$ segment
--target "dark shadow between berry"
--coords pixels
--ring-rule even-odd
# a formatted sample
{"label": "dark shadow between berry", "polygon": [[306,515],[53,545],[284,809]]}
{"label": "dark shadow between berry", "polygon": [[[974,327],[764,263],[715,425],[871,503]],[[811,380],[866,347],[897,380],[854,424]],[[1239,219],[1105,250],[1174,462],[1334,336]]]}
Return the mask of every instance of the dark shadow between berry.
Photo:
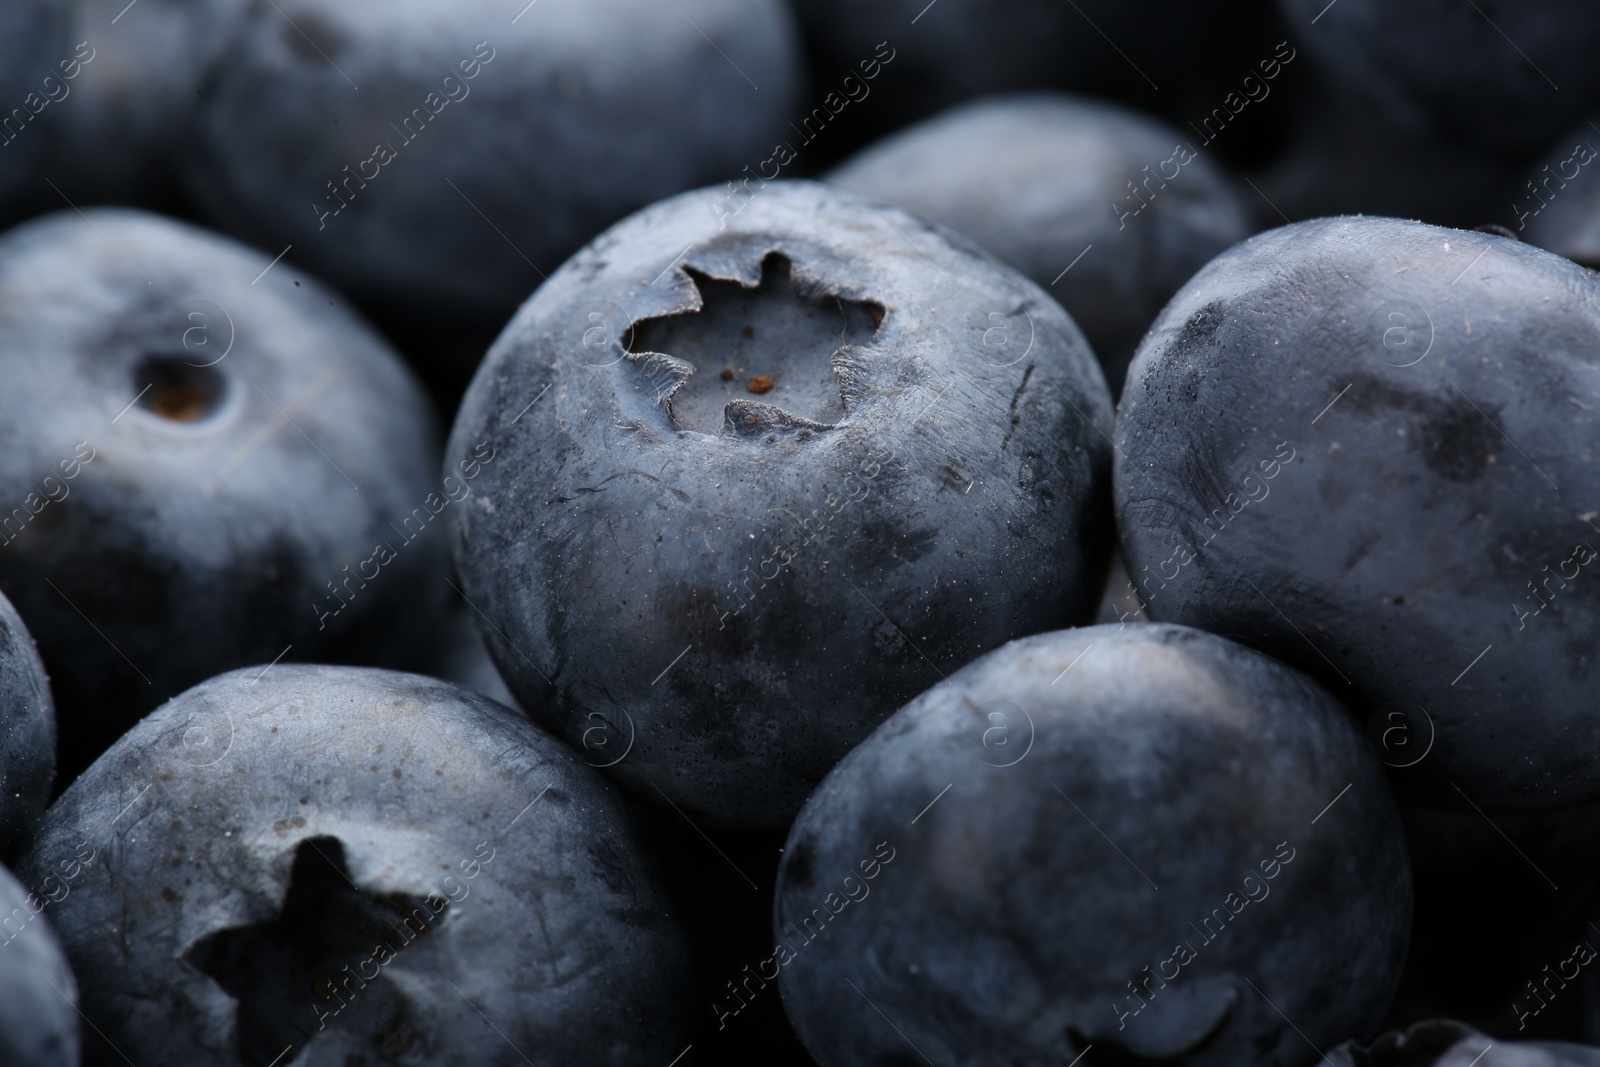
{"label": "dark shadow between berry", "polygon": [[382,971],[414,941],[431,933],[448,902],[438,897],[425,902],[396,894],[372,894],[351,882],[343,844],[333,836],[303,839],[296,851],[289,885],[279,916],[257,923],[224,929],[196,941],[184,955],[184,961],[216,981],[238,1003],[235,1028],[239,1060],[248,1067],[268,1067],[291,1046],[298,1050],[322,1030],[335,1029],[371,1044],[374,1049],[390,1058],[415,1050],[422,1037],[410,1017],[410,1005]]}
{"label": "dark shadow between berry", "polygon": [[738,282],[713,278],[686,265],[684,269],[704,301],[699,311],[645,319],[634,324],[627,338],[629,353],[663,353],[692,364],[696,370],[671,392],[668,402],[671,417],[681,429],[717,434],[745,406],[753,403],[777,409],[794,421],[826,427],[838,423],[846,414],[834,357],[843,347],[871,345],[885,312],[880,305],[828,296],[810,299],[797,293],[788,257],[774,251],[763,258],[760,284],[752,288]]}

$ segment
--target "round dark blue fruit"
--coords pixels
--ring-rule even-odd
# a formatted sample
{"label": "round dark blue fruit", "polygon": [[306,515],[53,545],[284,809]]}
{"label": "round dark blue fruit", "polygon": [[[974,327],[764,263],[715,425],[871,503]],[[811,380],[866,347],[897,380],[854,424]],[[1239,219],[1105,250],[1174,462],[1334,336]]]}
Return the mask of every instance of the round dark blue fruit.
{"label": "round dark blue fruit", "polygon": [[[71,103],[49,110],[53,181],[76,202],[149,205],[175,199],[179,164],[193,149],[196,110],[208,75],[252,0],[139,0],[136,8],[124,0],[53,0],[71,19],[71,48],[59,58],[92,56],[70,85]],[[60,206],[60,198],[46,186],[44,191]]]}
{"label": "round dark blue fruit", "polygon": [[1599,114],[1579,123],[1551,145],[1543,155],[1524,168],[1516,180],[1506,188],[1497,217],[1521,239],[1571,259],[1591,269],[1600,269],[1600,134],[1594,126]]}
{"label": "round dark blue fruit", "polygon": [[[1072,29],[1085,25],[1069,10],[1046,0],[944,0],[931,8],[912,0],[866,0],[857,4],[839,0],[794,0],[794,9],[807,34],[820,87],[833,88],[832,81],[849,76],[838,88],[862,96],[862,110],[871,109],[878,125],[890,128],[986,93],[1054,87],[1062,80],[1062,70],[1080,70],[1093,47]],[[874,80],[884,63],[882,84],[863,85],[863,74]],[[868,105],[865,98],[876,90],[879,99]]]}
{"label": "round dark blue fruit", "polygon": [[1374,99],[1366,86],[1349,87],[1319,67],[1307,49],[1295,69],[1302,89],[1294,100],[1293,119],[1284,149],[1249,177],[1260,193],[1261,218],[1267,223],[1344,214],[1386,215],[1466,228],[1511,221],[1499,193],[1519,165]]}
{"label": "round dark blue fruit", "polygon": [[[31,892],[6,868],[0,865],[0,1062],[10,1067],[78,1067],[80,1047],[77,993],[73,974],[44,913],[51,903],[70,893],[70,883],[52,868],[39,888]],[[63,872],[82,867],[72,850],[61,863]]]}
{"label": "round dark blue fruit", "polygon": [[963,668],[898,711],[826,777],[791,829],[779,875],[773,957],[756,965],[761,978],[776,978],[797,1033],[823,1067],[914,1063],[1114,1063],[1310,1065],[1324,1048],[1377,1026],[1400,975],[1410,919],[1411,885],[1403,831],[1383,770],[1343,708],[1313,679],[1215,635],[1168,624],[1132,624],[1043,634],[1014,642]]}
{"label": "round dark blue fruit", "polygon": [[1294,34],[1348,90],[1372,100],[1374,109],[1415,128],[1429,127],[1443,138],[1513,157],[1543,148],[1600,101],[1600,69],[1591,59],[1600,45],[1600,9],[1585,0],[1527,0],[1514,4],[1458,3],[1454,0],[1415,0],[1401,5],[1379,0],[1277,0]]}
{"label": "round dark blue fruit", "polygon": [[1103,376],[1071,318],[1033,282],[893,209],[876,209],[851,192],[813,183],[769,183],[736,198],[711,188],[667,200],[614,227],[573,258],[524,306],[489,352],[462,405],[447,452],[451,463],[485,440],[502,457],[480,478],[478,494],[452,516],[452,547],[468,600],[482,612],[492,654],[517,698],[575,746],[596,729],[635,741],[613,772],[636,789],[722,822],[782,826],[837,759],[899,705],[950,669],[1014,637],[1092,618],[1108,557],[1108,517],[1103,504],[1111,407]]}
{"label": "round dark blue fruit", "polygon": [[1457,1021],[1442,1019],[1430,1019],[1413,1025],[1405,1030],[1385,1033],[1367,1047],[1352,1041],[1330,1051],[1327,1062],[1333,1067],[1600,1067],[1600,1048],[1561,1041],[1510,1041],[1491,1037]]}
{"label": "round dark blue fruit", "polygon": [[1600,682],[1593,647],[1600,628],[1600,477],[1595,460],[1600,440],[1600,280],[1565,259],[1503,237],[1380,218],[1337,218],[1300,223],[1255,237],[1215,259],[1175,296],[1142,344],[1131,369],[1119,416],[1116,486],[1119,529],[1128,570],[1153,616],[1223,633],[1309,670],[1388,737],[1413,746],[1393,760],[1397,785],[1433,803],[1528,811],[1558,806],[1600,794],[1600,735],[1590,721]]}
{"label": "round dark blue fruit", "polygon": [[460,477],[439,484],[434,422],[425,397],[392,350],[329,290],[290,266],[193,227],[136,211],[94,210],[53,216],[16,229],[0,241],[0,491],[0,584],[32,631],[55,685],[63,770],[75,773],[142,714],[181,690],[221,670],[280,657],[395,662],[428,639],[445,587],[443,538],[427,535]]}
{"label": "round dark blue fruit", "polygon": [[1085,333],[1114,391],[1120,390],[1129,360],[1141,337],[1167,300],[1199,267],[1250,233],[1249,212],[1225,174],[1191,147],[1186,134],[1124,108],[1062,95],[1037,94],[983,99],[946,112],[870,146],[829,173],[826,179],[878,203],[899,206],[930,222],[958,232],[1023,273],[1058,299]]}
{"label": "round dark blue fruit", "polygon": [[517,712],[438,680],[376,669],[279,664],[221,675],[169,702],[127,734],[56,801],[23,868],[33,877],[86,840],[101,852],[51,913],[81,985],[81,1008],[93,1026],[88,1060],[230,1065],[389,1064],[664,1064],[683,1049],[687,958],[682,936],[653,880],[614,787]]}
{"label": "round dark blue fruit", "polygon": [[65,100],[71,89],[53,63],[72,60],[66,22],[61,5],[50,0],[13,0],[0,6],[0,225],[9,224],[18,214],[50,192],[42,179],[51,134],[48,128],[58,109],[51,105]]}
{"label": "round dark blue fruit", "polygon": [[1132,5],[1115,0],[862,0],[792,0],[809,45],[815,89],[812,110],[795,122],[804,151],[833,157],[861,144],[863,132],[878,136],[972,98],[996,92],[1067,89],[1131,103],[1175,121],[1191,121],[1220,107],[1238,113],[1239,89],[1258,95],[1249,132],[1232,133],[1223,143],[1222,151],[1247,155],[1279,132],[1278,102],[1259,106],[1270,92],[1241,83],[1286,35],[1271,0],[1222,0],[1204,5],[1168,0]]}
{"label": "round dark blue fruit", "polygon": [[10,856],[27,841],[48,801],[55,768],[56,721],[49,680],[31,635],[10,601],[0,594],[0,855]]}
{"label": "round dark blue fruit", "polygon": [[499,325],[559,262],[611,222],[663,196],[738,173],[769,154],[774,141],[785,136],[800,77],[799,35],[782,0],[603,0],[546,0],[509,9],[499,0],[442,3],[418,0],[374,6],[361,0],[282,0],[252,7],[206,83],[188,185],[212,223],[274,252],[292,242],[292,256],[355,297],[437,317],[492,317]]}

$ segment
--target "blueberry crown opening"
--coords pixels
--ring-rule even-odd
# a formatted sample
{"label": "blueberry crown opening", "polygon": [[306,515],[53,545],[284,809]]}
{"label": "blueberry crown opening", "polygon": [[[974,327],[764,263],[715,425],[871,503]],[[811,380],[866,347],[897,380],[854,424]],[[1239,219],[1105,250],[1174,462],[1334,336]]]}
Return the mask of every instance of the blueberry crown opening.
{"label": "blueberry crown opening", "polygon": [[210,366],[196,366],[177,356],[151,355],[140,361],[133,372],[133,388],[139,392],[138,405],[145,410],[165,420],[186,423],[198,422],[215,414],[223,404],[227,389],[227,378]]}
{"label": "blueberry crown opening", "polygon": [[882,305],[827,295],[812,297],[797,293],[790,258],[775,252],[764,257],[758,286],[710,277],[686,265],[684,269],[702,297],[699,311],[644,319],[634,324],[626,341],[628,352],[660,352],[692,364],[696,370],[669,396],[668,410],[679,428],[708,433],[720,432],[729,417],[728,404],[742,400],[771,405],[803,420],[830,425],[843,419],[845,412],[840,380],[832,359],[842,347],[870,345],[885,314]]}
{"label": "blueberry crown opening", "polygon": [[449,901],[437,895],[418,900],[404,895],[372,893],[359,887],[352,879],[342,841],[322,835],[301,840],[296,850],[288,888],[278,914],[254,923],[224,929],[201,938],[184,955],[185,962],[208,976],[238,1002],[235,1026],[240,1062],[248,1067],[267,1067],[290,1045],[300,1049],[323,1029],[338,1029],[391,1058],[419,1049],[422,1035],[411,1019],[411,1007],[384,972],[416,942],[434,933]]}

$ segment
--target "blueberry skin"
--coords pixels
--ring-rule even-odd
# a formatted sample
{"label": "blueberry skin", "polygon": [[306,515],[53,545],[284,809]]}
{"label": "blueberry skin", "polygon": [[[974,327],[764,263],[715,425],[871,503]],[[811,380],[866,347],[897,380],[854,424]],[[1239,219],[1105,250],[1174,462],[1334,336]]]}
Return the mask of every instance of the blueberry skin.
{"label": "blueberry skin", "polygon": [[1171,624],[1134,624],[1049,633],[1015,641],[960,670],[901,709],[839,764],[813,795],[791,830],[779,874],[774,937],[790,951],[778,978],[785,1006],[803,1041],[822,1067],[914,1062],[917,1052],[940,1064],[1068,1063],[1090,1044],[1110,1063],[1117,1053],[1177,1064],[1311,1064],[1322,1047],[1378,1024],[1400,973],[1410,917],[1411,887],[1402,827],[1381,767],[1340,705],[1308,677],[1223,638]]}
{"label": "blueberry skin", "polygon": [[987,98],[958,107],[879,141],[834,169],[825,177],[878,203],[897,205],[926,220],[961,233],[1050,292],[1065,306],[1090,342],[1114,391],[1120,391],[1128,363],[1141,337],[1167,300],[1199,267],[1252,232],[1248,210],[1230,181],[1206,157],[1195,154],[1187,134],[1122,107],[1056,94],[1031,94]]}
{"label": "blueberry skin", "polygon": [[1309,670],[1366,719],[1390,719],[1426,756],[1394,758],[1397,785],[1434,803],[1533,812],[1596,796],[1600,789],[1600,736],[1587,723],[1599,688],[1591,645],[1600,628],[1600,584],[1586,581],[1600,538],[1594,525],[1596,425],[1591,410],[1600,394],[1600,282],[1571,262],[1506,238],[1380,218],[1337,218],[1298,223],[1253,238],[1214,260],[1174,297],[1141,346],[1131,368],[1117,427],[1116,489],[1119,529],[1128,569],[1154,616],[1222,633]]}
{"label": "blueberry skin", "polygon": [[[105,1038],[137,1063],[265,1064],[291,1043],[290,1063],[376,1063],[507,1064],[664,1064],[683,1048],[686,946],[647,869],[615,788],[516,712],[446,682],[377,669],[279,664],[220,675],[163,706],[128,733],[56,801],[22,869],[32,874],[85,839],[101,852],[51,914],[81,981],[81,1008]],[[305,936],[354,894],[378,909],[386,901],[435,911],[425,935],[394,942],[394,924],[356,914],[349,922],[372,929],[343,947],[339,928]],[[289,916],[304,866],[330,858],[340,867],[286,931],[253,948],[229,952],[234,933]],[[345,980],[344,964],[370,982],[332,998],[321,979]],[[89,1063],[121,1062],[115,1053],[92,1037]],[[391,956],[365,964],[380,937],[391,941]],[[359,1014],[382,1006],[388,1018]]]}
{"label": "blueberry skin", "polygon": [[0,1061],[11,1067],[77,1067],[80,1061],[80,1043],[75,980],[58,939],[43,912],[51,906],[49,896],[60,892],[63,885],[59,880],[50,882],[50,894],[29,891],[8,869],[0,865],[0,915],[5,919],[0,934]]}
{"label": "blueberry skin", "polygon": [[[94,56],[71,83],[69,101],[48,110],[51,123],[51,178],[76,202],[151,204],[171,199],[181,159],[193,149],[196,107],[206,76],[248,8],[250,0],[140,0],[136,9],[127,9],[127,0],[56,0],[71,20],[70,43],[87,42]],[[46,186],[44,191],[60,206],[60,198]],[[58,59],[72,56],[71,47]]]}
{"label": "blueberry skin", "polygon": [[1519,161],[1507,161],[1375,98],[1369,86],[1345,86],[1335,76],[1315,67],[1316,59],[1303,49],[1293,70],[1303,79],[1287,144],[1270,164],[1249,176],[1262,195],[1257,201],[1263,224],[1343,214],[1379,215],[1415,219],[1437,225],[1471,228],[1490,223],[1511,224],[1502,190],[1515,172]]}
{"label": "blueberry skin", "polygon": [[[326,288],[294,268],[202,230],[142,212],[99,209],[44,218],[8,233],[0,248],[0,368],[8,384],[0,400],[0,586],[26,621],[55,683],[63,771],[76,772],[150,707],[220,670],[272,660],[293,644],[292,658],[397,662],[429,636],[445,587],[443,536],[432,533],[430,493],[440,493],[435,426],[427,401],[392,349]],[[394,558],[371,564],[377,544],[393,545]]]}
{"label": "blueberry skin", "polygon": [[770,154],[774,140],[782,138],[799,88],[800,54],[792,18],[780,0],[680,0],[675,7],[650,0],[546,1],[508,15],[499,0],[441,4],[427,0],[374,5],[356,0],[297,0],[253,7],[206,85],[188,188],[216,226],[275,251],[293,242],[293,256],[354,297],[402,306],[424,303],[433,314],[504,318],[567,256],[611,222],[663,196],[738,174]]}
{"label": "blueberry skin", "polygon": [[1082,38],[1070,32],[1074,13],[1048,0],[945,0],[927,12],[914,0],[791,0],[813,50],[822,55],[818,81],[847,74],[874,80],[881,72],[885,81],[870,86],[890,99],[877,101],[876,108],[889,107],[894,118],[920,117],[981,94],[1058,85],[1062,71],[1080,65],[1087,55]]}
{"label": "blueberry skin", "polygon": [[0,854],[10,857],[25,843],[48,802],[55,769],[56,719],[48,678],[33,639],[11,602],[0,594]]}
{"label": "blueberry skin", "polygon": [[[60,5],[49,0],[12,0],[0,6],[0,117],[6,121],[0,129],[0,224],[6,224],[39,195],[49,138],[47,128],[58,110],[46,94],[60,95],[59,71],[52,64],[72,57],[67,41],[67,25]],[[43,79],[49,75],[56,79],[47,87]]]}
{"label": "blueberry skin", "polygon": [[1367,1048],[1351,1042],[1330,1051],[1328,1062],[1335,1067],[1471,1067],[1475,1064],[1479,1067],[1600,1067],[1600,1048],[1565,1042],[1537,1041],[1510,1041],[1490,1037],[1454,1020],[1430,1019],[1412,1025],[1402,1032],[1385,1033]]}
{"label": "blueberry skin", "polygon": [[[1150,0],[1137,6],[1114,0],[935,0],[791,0],[807,36],[817,91],[808,106],[822,106],[839,115],[824,126],[796,119],[804,138],[816,130],[817,152],[834,152],[838,136],[864,129],[882,134],[984,94],[1046,89],[1070,89],[1121,100],[1184,122],[1219,105],[1286,34],[1270,0],[1217,0],[1200,6],[1179,0]],[[859,102],[842,107],[825,99],[830,89]],[[1236,137],[1223,150],[1243,148]]]}
{"label": "blueberry skin", "polygon": [[1515,181],[1508,183],[1503,195],[1503,222],[1523,240],[1563,256],[1592,269],[1600,268],[1600,136],[1591,124],[1600,118],[1600,114],[1580,123],[1551,144],[1542,156],[1522,169]]}
{"label": "blueberry skin", "polygon": [[1591,60],[1600,43],[1600,9],[1582,0],[1538,0],[1494,7],[1491,18],[1473,5],[1444,0],[1418,0],[1400,5],[1378,0],[1344,0],[1332,6],[1318,0],[1279,0],[1279,6],[1298,42],[1317,55],[1328,70],[1353,91],[1374,99],[1378,108],[1415,126],[1430,125],[1447,140],[1464,142],[1493,153],[1514,157],[1541,149],[1600,102],[1600,71]]}
{"label": "blueberry skin", "polygon": [[[784,826],[833,763],[903,701],[947,670],[1013,637],[1092,617],[1109,552],[1103,497],[1110,404],[1102,375],[1069,315],[1024,277],[896,212],[815,182],[765,185],[736,212],[715,188],[674,197],[615,226],[572,259],[529,300],[490,350],[463,402],[446,453],[451,464],[482,440],[505,457],[484,472],[472,502],[452,515],[452,548],[467,597],[489,622],[484,633],[508,686],[557,733],[579,746],[591,728],[631,734],[636,743],[613,772],[634,788],[725,824]],[[776,373],[771,394],[749,392],[746,379]]]}

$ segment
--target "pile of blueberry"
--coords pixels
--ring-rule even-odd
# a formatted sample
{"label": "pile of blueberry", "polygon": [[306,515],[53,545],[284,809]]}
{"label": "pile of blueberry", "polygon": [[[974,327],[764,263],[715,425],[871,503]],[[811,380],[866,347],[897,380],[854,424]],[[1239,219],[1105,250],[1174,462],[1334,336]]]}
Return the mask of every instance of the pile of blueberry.
{"label": "pile of blueberry", "polygon": [[1600,7],[1591,0],[1144,0],[3,0],[0,37],[0,1067],[379,1067],[497,1065],[660,1067],[1597,1067],[1600,1063],[1600,274]]}

